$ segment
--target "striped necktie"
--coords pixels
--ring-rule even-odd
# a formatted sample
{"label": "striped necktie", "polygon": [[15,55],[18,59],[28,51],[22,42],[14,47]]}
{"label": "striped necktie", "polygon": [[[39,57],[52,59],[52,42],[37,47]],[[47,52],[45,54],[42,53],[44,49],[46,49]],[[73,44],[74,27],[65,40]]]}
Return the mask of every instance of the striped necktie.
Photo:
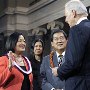
{"label": "striped necktie", "polygon": [[63,55],[59,55],[58,58],[58,66],[61,66],[63,57]]}

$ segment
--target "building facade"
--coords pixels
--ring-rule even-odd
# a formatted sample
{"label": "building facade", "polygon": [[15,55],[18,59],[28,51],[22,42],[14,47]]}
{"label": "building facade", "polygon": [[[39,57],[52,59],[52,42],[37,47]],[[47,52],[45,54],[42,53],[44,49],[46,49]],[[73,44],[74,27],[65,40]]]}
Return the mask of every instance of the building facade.
{"label": "building facade", "polygon": [[[31,45],[34,39],[36,38],[40,38],[44,40],[45,44],[45,50],[44,55],[47,55],[50,51],[51,46],[50,45],[50,33],[53,28],[57,27],[57,28],[62,25],[63,29],[67,32],[69,28],[69,26],[65,23],[64,19],[65,19],[64,14],[64,7],[65,3],[69,0],[0,0],[0,43],[0,51],[1,49],[0,55],[4,54],[5,50],[4,51],[5,43],[5,42],[7,38],[12,32],[16,31],[21,32],[25,35],[27,44],[27,49],[26,53],[27,55],[30,54],[31,50]],[[83,4],[84,3],[88,10],[89,13],[90,11],[90,1],[88,0],[82,0]],[[64,27],[63,28],[63,24],[60,22],[62,22],[64,23]]]}

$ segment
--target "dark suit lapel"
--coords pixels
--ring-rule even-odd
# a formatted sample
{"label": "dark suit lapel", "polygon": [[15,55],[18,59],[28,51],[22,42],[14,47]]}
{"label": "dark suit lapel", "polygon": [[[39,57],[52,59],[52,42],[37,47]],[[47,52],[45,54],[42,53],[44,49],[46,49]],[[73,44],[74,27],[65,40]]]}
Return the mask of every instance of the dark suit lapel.
{"label": "dark suit lapel", "polygon": [[54,65],[57,66],[58,66],[58,62],[56,53],[54,51],[53,59]]}
{"label": "dark suit lapel", "polygon": [[65,62],[65,54],[63,57],[62,64]]}

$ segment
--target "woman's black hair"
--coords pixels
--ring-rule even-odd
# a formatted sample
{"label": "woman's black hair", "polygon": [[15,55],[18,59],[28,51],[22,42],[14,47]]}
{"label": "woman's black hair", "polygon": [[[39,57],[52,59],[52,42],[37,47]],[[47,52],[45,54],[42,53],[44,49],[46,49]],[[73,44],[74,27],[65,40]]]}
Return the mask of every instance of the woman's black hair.
{"label": "woman's black hair", "polygon": [[63,33],[64,37],[65,35],[66,41],[68,37],[67,36],[67,35],[63,30],[59,29],[53,29],[51,33],[51,41],[53,41],[53,36],[55,33],[59,33],[59,32]]}
{"label": "woman's black hair", "polygon": [[35,39],[35,40],[32,44],[32,48],[31,46],[32,50],[32,55],[35,59],[34,51],[34,47],[36,42],[41,42],[42,44],[43,52],[42,50],[41,57],[41,63],[42,61],[44,48],[44,42],[40,39]]}
{"label": "woman's black hair", "polygon": [[43,49],[44,47],[44,42],[40,39],[35,39],[35,40],[32,44],[32,48],[33,50],[36,42],[41,42],[42,44]]}
{"label": "woman's black hair", "polygon": [[6,52],[10,51],[15,52],[16,43],[18,42],[18,39],[21,34],[22,36],[22,33],[16,32],[15,32],[11,34],[7,39],[5,47],[6,48]]}

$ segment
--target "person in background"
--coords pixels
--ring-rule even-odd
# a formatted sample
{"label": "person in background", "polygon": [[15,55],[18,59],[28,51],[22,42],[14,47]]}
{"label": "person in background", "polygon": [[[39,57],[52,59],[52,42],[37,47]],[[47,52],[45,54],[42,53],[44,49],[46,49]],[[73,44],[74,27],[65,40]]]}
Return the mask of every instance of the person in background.
{"label": "person in background", "polygon": [[11,34],[8,38],[6,42],[6,51],[7,51],[6,55],[5,55],[1,57],[0,58],[0,90],[33,90],[32,82],[33,80],[32,69],[31,64],[27,57],[24,56],[23,53],[25,50],[26,44],[24,36],[23,37],[22,33],[15,32]]}
{"label": "person in background", "polygon": [[52,29],[51,36],[51,43],[53,50],[49,53],[51,54],[44,57],[41,65],[40,72],[42,80],[42,90],[66,90],[64,88],[65,86],[65,82],[60,80],[61,79],[57,76],[55,77],[52,72],[52,69],[51,68],[57,67],[61,67],[63,64],[65,60],[64,58],[65,50],[67,42],[67,34],[62,30],[58,29],[54,29],[53,31]]}
{"label": "person in background", "polygon": [[40,68],[42,61],[43,53],[44,47],[44,43],[41,39],[37,39],[33,42],[32,47],[33,51],[33,55],[30,55],[31,64],[32,66],[33,80],[33,90],[41,90],[41,83],[40,72]]}
{"label": "person in background", "polygon": [[69,24],[70,28],[69,37],[66,50],[65,57],[65,62],[62,66],[57,69],[58,68],[52,68],[52,71],[55,76],[57,76],[58,75],[61,80],[65,80],[66,81],[65,84],[66,87],[64,88],[67,90],[90,90],[90,20],[87,19],[88,14],[87,11],[87,10],[83,3],[79,0],[72,0],[68,1],[65,5],[65,10],[66,22]]}

